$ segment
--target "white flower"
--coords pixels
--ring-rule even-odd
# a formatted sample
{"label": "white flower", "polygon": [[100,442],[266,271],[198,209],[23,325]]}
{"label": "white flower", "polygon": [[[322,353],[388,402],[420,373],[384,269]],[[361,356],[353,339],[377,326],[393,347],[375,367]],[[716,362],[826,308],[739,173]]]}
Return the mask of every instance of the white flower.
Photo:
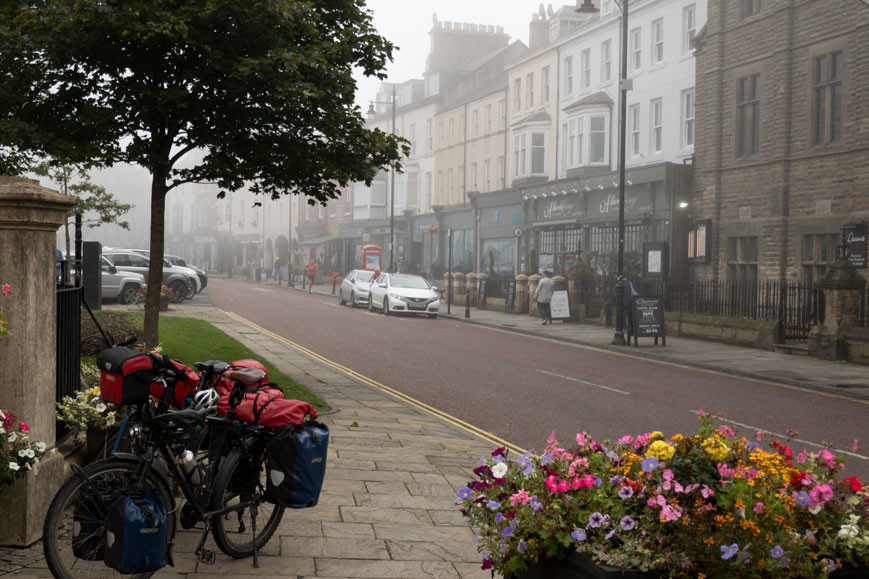
{"label": "white flower", "polygon": [[0,434],[5,434],[6,430],[1,425],[0,428]]}
{"label": "white flower", "polygon": [[106,411],[107,407],[105,404],[101,403],[99,403],[98,405],[97,403],[96,410],[100,413],[102,413]]}
{"label": "white flower", "polygon": [[112,426],[116,421],[114,416],[111,412],[107,417],[105,422],[107,427],[108,426]]}
{"label": "white flower", "polygon": [[503,478],[506,474],[508,469],[507,464],[503,462],[499,462],[499,463],[492,467],[492,471],[493,475],[497,478]]}
{"label": "white flower", "polygon": [[12,443],[16,441],[18,437],[17,438],[17,433],[13,432],[9,434],[7,439],[9,443]]}
{"label": "white flower", "polygon": [[11,461],[9,463],[9,469],[14,471],[18,471],[20,467],[19,466],[17,462]]}
{"label": "white flower", "polygon": [[34,444],[34,445],[39,453],[44,453],[47,447],[46,443],[39,441],[35,443]]}
{"label": "white flower", "polygon": [[25,456],[30,459],[36,458],[35,457],[35,451],[30,448],[29,448],[25,450]]}

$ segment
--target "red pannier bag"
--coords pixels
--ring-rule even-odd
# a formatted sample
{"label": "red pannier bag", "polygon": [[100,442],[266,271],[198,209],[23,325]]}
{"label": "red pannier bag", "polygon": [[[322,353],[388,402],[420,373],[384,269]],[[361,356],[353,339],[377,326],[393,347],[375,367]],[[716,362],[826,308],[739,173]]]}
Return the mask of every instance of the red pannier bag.
{"label": "red pannier bag", "polygon": [[[174,398],[169,401],[171,406],[179,408],[183,407],[186,399],[194,396],[198,389],[200,381],[200,378],[197,372],[189,367],[175,360],[171,360],[173,364],[183,371],[184,374],[177,376]],[[152,382],[150,386],[150,394],[158,399],[162,398],[164,391],[164,385],[160,382]]]}
{"label": "red pannier bag", "polygon": [[[285,399],[282,391],[274,386],[267,385],[254,392],[246,393],[243,399],[235,409],[235,418],[251,424],[255,424],[270,428],[277,428],[289,424],[300,425],[307,417],[316,418],[316,409],[309,403],[293,399]],[[218,406],[218,412],[224,414],[229,411],[228,395],[221,397]]]}
{"label": "red pannier bag", "polygon": [[[254,389],[269,383],[269,379],[268,372],[262,363],[253,359],[243,359],[231,362],[230,367],[235,367],[252,368],[260,370],[264,372],[264,378],[258,383],[247,388]],[[220,376],[216,381],[214,387],[221,396],[227,395],[232,390],[233,384],[232,380],[224,376]]]}
{"label": "red pannier bag", "polygon": [[149,389],[154,376],[152,359],[148,354],[119,346],[106,349],[97,355],[97,365],[101,372],[100,377],[100,392],[103,400],[119,405],[131,405],[145,403],[149,398]]}

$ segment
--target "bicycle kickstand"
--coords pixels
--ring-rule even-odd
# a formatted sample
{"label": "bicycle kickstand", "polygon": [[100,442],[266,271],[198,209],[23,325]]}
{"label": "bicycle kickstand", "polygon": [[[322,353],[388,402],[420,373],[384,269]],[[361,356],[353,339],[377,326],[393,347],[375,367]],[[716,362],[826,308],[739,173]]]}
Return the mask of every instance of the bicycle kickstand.
{"label": "bicycle kickstand", "polygon": [[212,565],[216,562],[216,553],[214,550],[204,547],[211,525],[211,516],[206,515],[204,522],[204,527],[199,542],[195,551],[195,556],[204,563]]}
{"label": "bicycle kickstand", "polygon": [[255,501],[251,506],[251,521],[253,540],[253,568],[259,568],[257,546],[257,505]]}

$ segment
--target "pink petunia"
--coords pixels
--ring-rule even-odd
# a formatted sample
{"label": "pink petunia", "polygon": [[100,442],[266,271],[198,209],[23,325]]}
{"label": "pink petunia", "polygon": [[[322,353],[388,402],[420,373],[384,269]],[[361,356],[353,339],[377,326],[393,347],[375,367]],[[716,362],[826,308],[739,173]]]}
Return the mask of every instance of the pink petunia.
{"label": "pink petunia", "polygon": [[29,432],[30,430],[29,426],[27,425],[25,421],[20,421],[20,430],[24,432]]}
{"label": "pink petunia", "polygon": [[853,442],[852,449],[852,451],[856,452],[858,449],[858,439],[855,438]]}
{"label": "pink petunia", "polygon": [[0,291],[6,296],[8,296],[11,292],[11,288],[10,284],[7,283],[0,287]]}
{"label": "pink petunia", "polygon": [[764,507],[764,503],[762,502],[757,502],[753,508],[752,510],[756,513],[761,514],[763,513]]}

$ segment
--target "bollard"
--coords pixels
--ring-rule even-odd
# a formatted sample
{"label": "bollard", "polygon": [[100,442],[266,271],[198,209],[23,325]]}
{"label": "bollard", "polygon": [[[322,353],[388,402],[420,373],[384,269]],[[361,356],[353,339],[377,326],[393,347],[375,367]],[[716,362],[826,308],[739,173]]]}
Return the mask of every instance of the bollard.
{"label": "bollard", "polygon": [[307,278],[307,275],[305,275],[303,276],[302,285],[302,291],[305,291],[305,286]]}
{"label": "bollard", "polygon": [[332,295],[335,295],[336,291],[337,275],[333,275],[332,278],[333,278],[332,289]]}
{"label": "bollard", "polygon": [[470,319],[470,288],[466,288],[466,296],[465,313],[464,318],[468,319],[469,317]]}

